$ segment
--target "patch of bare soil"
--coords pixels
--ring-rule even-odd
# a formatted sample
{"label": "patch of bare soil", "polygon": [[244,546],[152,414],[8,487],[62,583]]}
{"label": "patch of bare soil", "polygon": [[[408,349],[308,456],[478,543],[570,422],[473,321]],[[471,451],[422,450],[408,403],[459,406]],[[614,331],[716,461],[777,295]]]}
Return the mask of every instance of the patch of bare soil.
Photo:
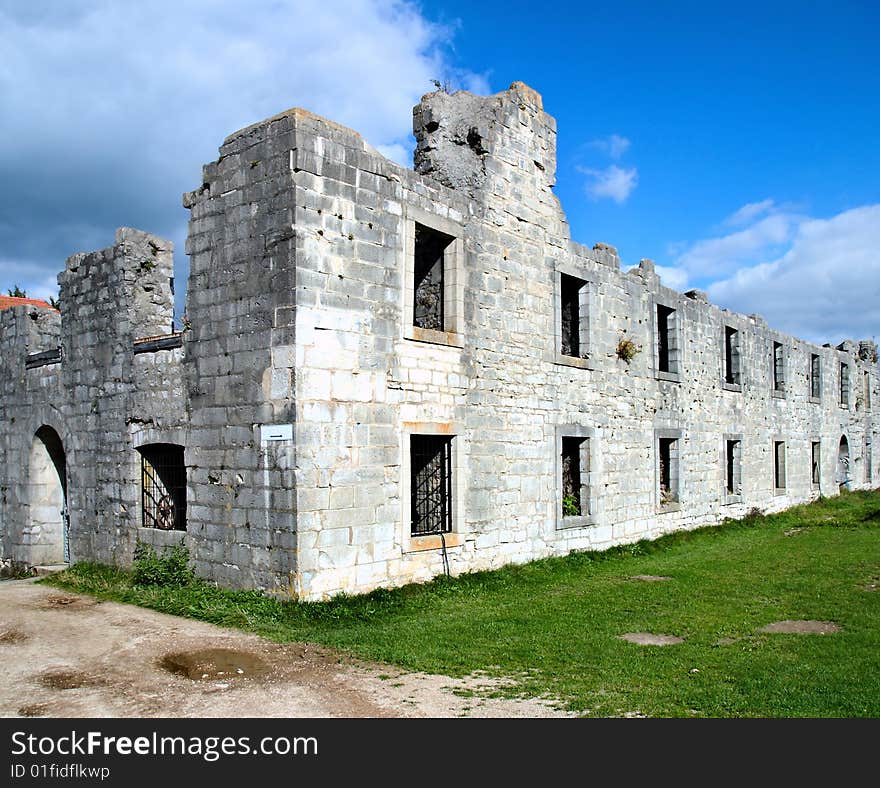
{"label": "patch of bare soil", "polygon": [[13,645],[25,641],[28,637],[26,633],[17,629],[4,629],[0,631],[0,644],[7,645]]}
{"label": "patch of bare soil", "polygon": [[684,642],[683,638],[677,636],[640,632],[642,633],[627,633],[619,636],[619,638],[639,645],[664,646],[679,644]]}
{"label": "patch of bare soil", "polygon": [[47,716],[48,712],[48,706],[44,704],[30,704],[21,707],[17,710],[18,716],[25,717],[38,717]]}
{"label": "patch of bare soil", "polygon": [[661,576],[646,574],[639,574],[630,577],[630,579],[638,581],[647,582],[659,582],[668,581],[672,579],[671,577],[667,576]]}
{"label": "patch of bare soil", "polygon": [[806,527],[801,526],[798,526],[787,529],[783,532],[785,537],[790,537],[808,530]]}
{"label": "patch of bare soil", "polygon": [[216,679],[251,678],[264,675],[269,672],[269,666],[258,656],[253,653],[223,648],[210,648],[193,651],[165,654],[158,663],[163,669],[190,679],[203,681]]}
{"label": "patch of bare soil", "polygon": [[462,678],[406,672],[391,666],[360,661],[331,649],[303,643],[281,644],[238,631],[113,602],[100,602],[24,580],[0,584],[0,632],[27,633],[15,646],[15,659],[6,659],[0,675],[0,716],[97,717],[456,717],[532,717],[567,716],[556,699],[499,697],[510,693],[510,680],[478,675]]}
{"label": "patch of bare soil", "polygon": [[840,631],[840,627],[836,623],[828,621],[810,620],[784,620],[771,623],[758,629],[759,632],[772,633],[807,634],[832,634]]}
{"label": "patch of bare soil", "polygon": [[49,608],[64,608],[70,610],[78,610],[90,608],[98,604],[98,600],[93,598],[79,595],[59,594],[50,594],[45,601],[45,606]]}
{"label": "patch of bare soil", "polygon": [[95,687],[100,686],[105,683],[102,677],[75,670],[52,670],[40,674],[38,680],[41,685],[47,689],[64,690],[76,689],[86,687]]}

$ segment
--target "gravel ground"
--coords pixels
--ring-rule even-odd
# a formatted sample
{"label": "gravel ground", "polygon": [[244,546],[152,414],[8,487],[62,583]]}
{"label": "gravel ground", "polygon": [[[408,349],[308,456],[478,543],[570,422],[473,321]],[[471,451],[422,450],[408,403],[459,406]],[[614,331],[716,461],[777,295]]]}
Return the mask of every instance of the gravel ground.
{"label": "gravel ground", "polygon": [[514,700],[482,697],[495,686],[492,679],[476,676],[463,679],[401,671],[386,665],[366,663],[322,647],[303,643],[277,644],[257,636],[135,607],[95,599],[36,584],[31,580],[0,581],[0,657],[4,665],[0,685],[0,716],[87,717],[542,717],[569,716],[541,699]]}

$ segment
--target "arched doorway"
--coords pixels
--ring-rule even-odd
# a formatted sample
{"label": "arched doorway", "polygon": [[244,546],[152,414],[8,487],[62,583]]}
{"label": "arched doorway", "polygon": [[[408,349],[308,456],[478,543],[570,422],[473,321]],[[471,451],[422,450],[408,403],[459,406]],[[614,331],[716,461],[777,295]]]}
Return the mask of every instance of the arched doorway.
{"label": "arched doorway", "polygon": [[845,435],[840,438],[836,475],[836,479],[840,490],[846,489],[850,489],[849,484],[851,479],[850,472],[850,455],[848,441]]}
{"label": "arched doorway", "polygon": [[69,562],[69,556],[66,497],[66,461],[62,442],[56,431],[48,426],[41,426],[35,434],[29,456],[28,473],[28,519],[26,547],[29,565],[55,565]]}

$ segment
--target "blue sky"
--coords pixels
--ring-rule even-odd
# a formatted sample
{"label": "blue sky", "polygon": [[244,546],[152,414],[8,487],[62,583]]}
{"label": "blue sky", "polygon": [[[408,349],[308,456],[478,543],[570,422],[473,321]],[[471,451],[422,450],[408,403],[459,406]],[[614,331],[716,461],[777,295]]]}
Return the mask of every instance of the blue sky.
{"label": "blue sky", "polygon": [[0,0],[0,39],[5,43],[0,75],[0,288],[20,284],[33,295],[49,295],[66,256],[110,245],[117,225],[140,227],[175,240],[178,276],[186,273],[183,245],[187,217],[179,196],[200,183],[200,171],[229,132],[290,106],[302,106],[357,129],[384,153],[409,162],[411,108],[435,77],[480,93],[496,92],[521,79],[543,94],[545,108],[559,121],[557,190],[577,241],[589,245],[601,241],[617,246],[626,267],[652,257],[670,287],[707,289],[713,301],[740,311],[761,313],[776,327],[819,342],[880,336],[880,97],[878,93],[880,6],[874,2],[656,3],[404,3],[255,0],[250,2],[145,0],[137,5],[99,0]]}

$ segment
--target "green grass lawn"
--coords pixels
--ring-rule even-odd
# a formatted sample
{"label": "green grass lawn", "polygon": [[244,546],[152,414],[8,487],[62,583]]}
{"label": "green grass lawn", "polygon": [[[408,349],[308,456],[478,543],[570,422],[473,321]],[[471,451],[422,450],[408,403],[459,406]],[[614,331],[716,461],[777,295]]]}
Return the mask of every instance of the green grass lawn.
{"label": "green grass lawn", "polygon": [[[880,589],[880,511],[880,492],[846,494],[772,516],[757,517],[598,553],[582,553],[355,597],[338,597],[326,603],[295,603],[248,592],[228,592],[200,582],[179,589],[134,585],[130,573],[94,564],[79,564],[47,581],[62,587],[252,631],[276,640],[312,641],[413,670],[462,675],[478,670],[515,679],[507,693],[558,698],[564,706],[586,716],[614,716],[639,713],[649,716],[880,716]],[[842,631],[824,635],[760,634],[756,628],[783,619],[817,619],[837,622]],[[663,633],[686,638],[683,644],[664,647],[639,646],[619,639],[626,632]],[[636,574],[670,576],[665,583],[632,580]]]}

